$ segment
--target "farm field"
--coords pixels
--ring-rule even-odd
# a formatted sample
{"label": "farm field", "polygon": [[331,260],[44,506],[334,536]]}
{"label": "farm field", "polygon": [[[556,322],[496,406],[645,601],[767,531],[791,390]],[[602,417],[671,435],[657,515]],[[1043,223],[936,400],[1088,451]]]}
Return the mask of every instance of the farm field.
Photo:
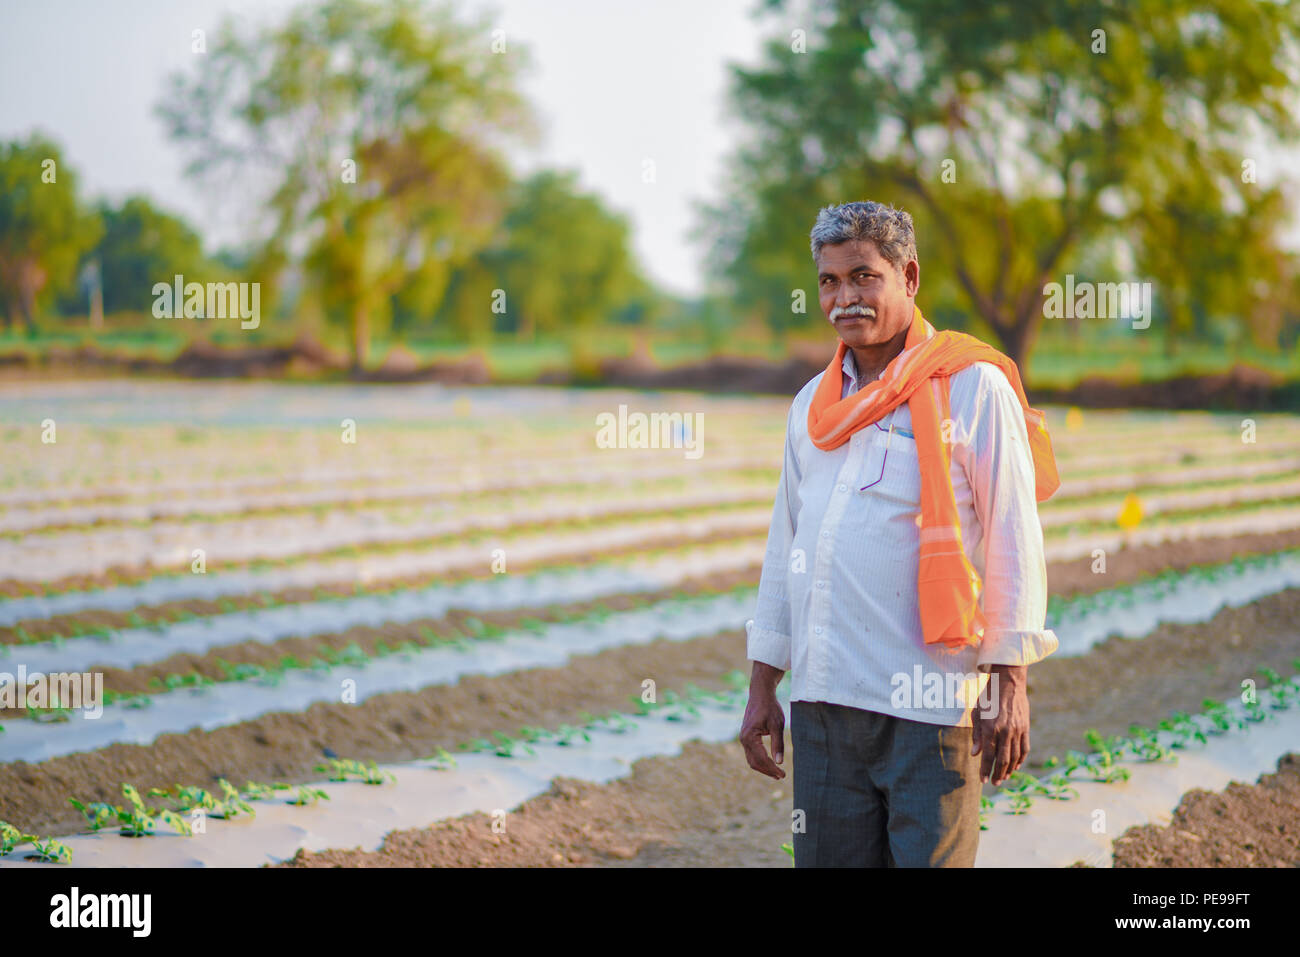
{"label": "farm field", "polygon": [[[777,782],[750,771],[735,740],[745,703],[745,645],[779,472],[788,399],[598,390],[106,381],[0,385],[0,672],[95,674],[102,679],[102,714],[53,700],[36,709],[0,699],[0,866],[789,866],[790,778]],[[986,793],[980,866],[1196,866],[1298,863],[1300,707],[1300,416],[1046,409],[1063,485],[1041,508],[1050,590],[1048,625],[1061,637],[1060,651],[1029,670],[1033,749],[1024,774]],[[599,448],[597,415],[678,412],[663,448]],[[1254,810],[1263,830],[1252,859],[1229,852]],[[702,415],[697,456],[679,423]],[[1218,816],[1206,791],[1238,812]]]}

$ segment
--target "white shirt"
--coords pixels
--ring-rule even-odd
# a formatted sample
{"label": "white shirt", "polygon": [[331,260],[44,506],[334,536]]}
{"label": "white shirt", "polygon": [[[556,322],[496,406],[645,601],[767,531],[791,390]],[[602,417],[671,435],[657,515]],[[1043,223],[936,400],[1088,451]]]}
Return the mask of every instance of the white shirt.
{"label": "white shirt", "polygon": [[[920,476],[909,407],[905,402],[830,452],[813,446],[807,432],[808,409],[824,371],[807,383],[793,400],[787,423],[784,462],[774,506],[754,618],[746,622],[748,658],[791,672],[791,700],[830,702],[933,724],[970,726],[970,707],[980,702],[991,664],[1029,665],[1057,649],[1057,635],[1044,629],[1047,597],[1045,556],[1035,494],[1034,472],[1022,407],[1011,384],[996,365],[979,361],[950,376],[950,408],[953,421],[951,470],[964,550],[984,585],[979,601],[988,624],[979,644],[953,655],[942,645],[924,645],[918,599]],[[845,357],[843,398],[861,388],[852,350]]]}

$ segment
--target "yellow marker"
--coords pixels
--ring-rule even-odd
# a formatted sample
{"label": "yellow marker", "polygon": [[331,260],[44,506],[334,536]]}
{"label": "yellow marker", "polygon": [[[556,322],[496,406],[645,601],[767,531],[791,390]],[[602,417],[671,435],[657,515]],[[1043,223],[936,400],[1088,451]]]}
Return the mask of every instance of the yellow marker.
{"label": "yellow marker", "polygon": [[1121,528],[1127,531],[1136,528],[1140,523],[1143,516],[1143,510],[1139,499],[1134,493],[1130,492],[1126,496],[1120,510],[1117,520]]}
{"label": "yellow marker", "polygon": [[1077,407],[1072,406],[1067,410],[1066,421],[1066,426],[1068,431],[1076,431],[1082,428],[1083,422],[1083,416],[1081,410]]}

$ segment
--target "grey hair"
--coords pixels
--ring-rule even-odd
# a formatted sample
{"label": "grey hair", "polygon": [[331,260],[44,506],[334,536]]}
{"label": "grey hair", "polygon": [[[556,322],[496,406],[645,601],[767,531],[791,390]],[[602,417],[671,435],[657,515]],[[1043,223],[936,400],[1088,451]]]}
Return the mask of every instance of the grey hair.
{"label": "grey hair", "polygon": [[816,262],[823,246],[855,241],[867,240],[875,243],[882,257],[891,263],[900,274],[906,262],[917,258],[913,222],[909,212],[869,200],[828,206],[820,210],[810,235],[812,256]]}

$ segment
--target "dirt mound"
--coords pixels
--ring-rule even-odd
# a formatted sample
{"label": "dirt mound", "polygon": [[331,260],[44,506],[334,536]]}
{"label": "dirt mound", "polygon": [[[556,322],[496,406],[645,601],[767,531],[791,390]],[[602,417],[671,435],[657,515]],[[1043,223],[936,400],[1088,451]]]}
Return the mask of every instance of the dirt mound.
{"label": "dirt mound", "polygon": [[293,346],[225,348],[204,340],[196,340],[186,347],[171,363],[171,371],[179,375],[198,378],[259,377],[273,376],[282,373],[296,355]]}
{"label": "dirt mound", "polygon": [[1227,373],[1195,376],[1184,376],[1156,382],[1129,382],[1094,376],[1087,377],[1074,387],[1062,390],[1035,389],[1033,397],[1036,402],[1067,404],[1093,408],[1113,408],[1136,407],[1170,409],[1200,408],[1254,410],[1283,410],[1300,408],[1300,384],[1288,384],[1264,370],[1237,363]]}
{"label": "dirt mound", "polygon": [[355,376],[358,381],[396,383],[423,382],[436,382],[449,385],[486,384],[491,383],[491,372],[484,356],[477,352],[458,360],[437,361],[421,365],[417,356],[400,345],[390,350],[380,367]]}
{"label": "dirt mound", "polygon": [[807,357],[795,356],[780,363],[775,363],[759,358],[723,355],[696,363],[665,368],[635,360],[608,360],[601,364],[601,379],[604,385],[647,389],[694,390],[706,392],[761,392],[793,395],[824,368],[826,360],[818,362]]}
{"label": "dirt mound", "polygon": [[1114,867],[1300,867],[1300,754],[1293,752],[1280,757],[1276,773],[1262,775],[1254,786],[1235,782],[1218,794],[1196,788],[1184,795],[1168,826],[1145,825],[1128,829],[1114,844]]}

